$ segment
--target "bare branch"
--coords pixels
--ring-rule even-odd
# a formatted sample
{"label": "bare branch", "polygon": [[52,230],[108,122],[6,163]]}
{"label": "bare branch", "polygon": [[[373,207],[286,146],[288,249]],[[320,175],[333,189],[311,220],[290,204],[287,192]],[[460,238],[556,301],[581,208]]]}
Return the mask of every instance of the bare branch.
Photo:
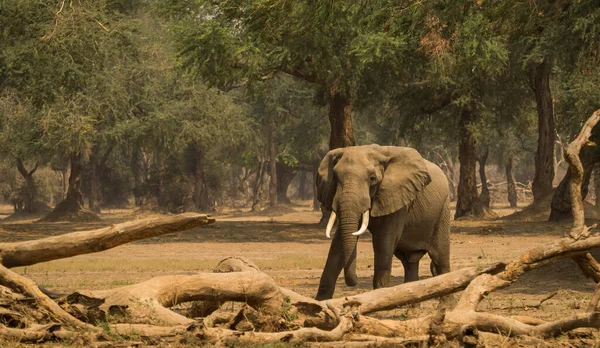
{"label": "bare branch", "polygon": [[194,213],[187,213],[165,218],[156,218],[126,222],[92,231],[78,232],[36,240],[13,243],[0,243],[0,254],[1,264],[9,268],[13,267],[30,265],[42,262],[84,254],[103,251],[132,241],[149,238],[213,223],[214,219],[208,216]]}
{"label": "bare branch", "polygon": [[576,239],[583,237],[587,237],[588,231],[585,227],[584,214],[581,190],[581,185],[583,181],[583,167],[579,157],[579,153],[582,147],[587,145],[593,129],[600,119],[600,110],[596,110],[585,123],[576,139],[571,142],[564,151],[565,158],[569,165],[571,170],[572,176],[570,184],[571,201],[574,223],[569,236]]}

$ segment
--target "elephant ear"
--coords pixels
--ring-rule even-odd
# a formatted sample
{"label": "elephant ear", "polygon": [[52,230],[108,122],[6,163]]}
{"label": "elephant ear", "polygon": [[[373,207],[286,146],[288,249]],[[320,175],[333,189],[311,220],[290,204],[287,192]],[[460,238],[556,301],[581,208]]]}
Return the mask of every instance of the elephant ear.
{"label": "elephant ear", "polygon": [[343,152],[343,149],[335,149],[328,152],[321,161],[316,178],[317,196],[318,201],[323,205],[326,210],[331,211],[332,207],[333,199],[335,195],[337,182],[336,184],[333,173],[333,167]]}
{"label": "elephant ear", "polygon": [[371,215],[376,217],[393,213],[410,204],[416,197],[418,192],[431,182],[430,176],[427,170],[426,162],[418,152],[411,148],[387,146],[381,148],[384,155],[387,156],[387,161],[384,165],[385,169],[382,181],[373,200],[371,211]]}

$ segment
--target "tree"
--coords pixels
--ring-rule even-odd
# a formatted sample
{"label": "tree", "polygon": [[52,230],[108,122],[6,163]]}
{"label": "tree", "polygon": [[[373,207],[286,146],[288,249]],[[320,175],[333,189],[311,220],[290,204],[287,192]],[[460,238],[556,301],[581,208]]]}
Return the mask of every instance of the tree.
{"label": "tree", "polygon": [[[24,203],[23,210],[28,213],[33,214],[37,213],[41,208],[43,204],[39,201],[37,185],[33,176],[39,167],[44,151],[41,141],[42,132],[36,111],[29,100],[22,100],[18,94],[14,92],[7,91],[0,99],[0,152],[13,162],[25,182],[24,193]],[[27,162],[31,159],[30,168],[27,168]]]}
{"label": "tree", "polygon": [[[128,90],[131,64],[134,60],[136,52],[131,40],[131,23],[121,17],[120,13],[112,7],[115,3],[90,1],[61,7],[56,14],[56,21],[45,37],[40,50],[53,53],[61,64],[55,67],[60,75],[53,88],[56,94],[52,103],[47,103],[43,108],[44,138],[50,148],[55,151],[68,154],[71,164],[69,187],[65,200],[57,205],[52,213],[45,218],[49,221],[67,218],[78,218],[83,208],[83,196],[81,192],[81,178],[84,160],[89,157],[92,161],[92,173],[91,208],[98,210],[98,181],[104,163],[121,135],[120,123],[129,116],[131,95]],[[85,218],[95,218],[92,214],[84,213]],[[110,24],[103,24],[98,18]]]}
{"label": "tree", "polygon": [[522,64],[522,80],[527,82],[533,92],[535,98],[538,118],[538,142],[535,160],[535,173],[532,185],[534,202],[538,202],[552,193],[554,174],[554,147],[556,140],[556,114],[553,93],[557,92],[552,85],[555,74],[561,68],[571,69],[576,66],[576,62],[583,51],[589,50],[591,43],[597,39],[597,31],[594,26],[598,5],[593,2],[552,1],[540,3],[522,2],[500,2],[497,10],[504,14],[505,27],[514,51],[518,54]]}
{"label": "tree", "polygon": [[318,85],[329,107],[328,115],[330,130],[329,149],[355,144],[352,122],[352,109],[357,90],[370,69],[382,69],[393,75],[402,68],[402,58],[410,27],[401,27],[394,19],[394,11],[404,11],[401,6],[385,2],[355,3],[351,2],[271,1],[258,0],[250,1],[229,0],[216,3],[202,2],[198,5],[178,6],[172,3],[181,17],[178,45],[182,64],[195,72],[210,84],[226,89],[241,83],[252,83],[269,79],[279,73],[285,73]]}
{"label": "tree", "polygon": [[433,111],[440,112],[448,106],[452,106],[451,111],[456,115],[459,136],[458,151],[460,166],[460,174],[455,219],[467,215],[481,216],[486,214],[487,210],[481,203],[478,197],[476,183],[476,138],[473,131],[480,119],[485,113],[487,93],[497,78],[505,72],[508,59],[508,52],[505,40],[497,29],[493,11],[487,4],[466,2],[447,7],[432,5],[427,9],[426,31],[420,42],[422,51],[426,52],[430,63],[425,76],[432,91],[440,91],[442,96]]}
{"label": "tree", "polygon": [[[224,93],[215,89],[211,89],[177,66],[174,49],[170,42],[165,19],[153,13],[140,14],[139,58],[145,64],[138,68],[138,74],[135,78],[137,89],[134,94],[136,102],[133,116],[126,128],[126,134],[136,145],[131,151],[132,168],[138,197],[151,193],[157,197],[159,208],[165,211],[175,211],[179,209],[209,212],[215,208],[215,201],[210,192],[211,167],[219,167],[234,161],[227,154],[252,137],[252,130],[240,97],[233,93]],[[185,192],[189,184],[193,187],[190,194]],[[219,176],[218,181],[222,182],[223,178]]]}

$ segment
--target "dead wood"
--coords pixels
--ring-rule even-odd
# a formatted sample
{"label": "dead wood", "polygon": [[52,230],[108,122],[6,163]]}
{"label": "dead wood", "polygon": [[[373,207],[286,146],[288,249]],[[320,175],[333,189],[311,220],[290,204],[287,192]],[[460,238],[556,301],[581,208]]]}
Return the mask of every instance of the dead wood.
{"label": "dead wood", "polygon": [[328,347],[363,347],[380,346],[382,345],[390,347],[395,346],[415,346],[419,347],[430,340],[430,336],[428,335],[389,338],[372,335],[358,334],[349,334],[344,337],[344,342],[336,344],[322,345]]}
{"label": "dead wood", "polygon": [[237,273],[200,273],[192,275],[177,275],[156,277],[144,282],[119,288],[96,291],[88,291],[84,290],[71,294],[62,300],[63,306],[82,320],[104,319],[110,317],[137,324],[184,325],[190,324],[194,321],[170,310],[168,308],[180,303],[203,300],[211,300],[220,302],[231,301],[243,302],[258,310],[268,313],[280,313],[283,300],[279,288],[269,276],[260,272],[239,272]]}
{"label": "dead wood", "polygon": [[407,283],[388,288],[382,288],[365,293],[347,297],[330,300],[334,306],[359,306],[358,310],[360,314],[366,314],[379,311],[393,309],[405,305],[421,302],[429,299],[441,297],[458,291],[463,289],[476,277],[482,274],[489,273],[497,273],[504,269],[505,263],[495,263],[488,266],[463,268],[455,271],[419,281]]}
{"label": "dead wood", "polygon": [[586,254],[573,257],[573,259],[582,271],[585,277],[592,279],[596,283],[600,283],[600,263],[598,263],[590,253],[584,253]]}
{"label": "dead wood", "polygon": [[48,341],[55,341],[59,339],[56,332],[61,329],[61,325],[57,324],[49,324],[47,325],[39,325],[35,327],[25,329],[6,327],[0,326],[0,337],[4,340],[25,343],[40,343]]}
{"label": "dead wood", "polygon": [[572,176],[570,184],[571,200],[574,224],[572,229],[569,235],[573,238],[577,239],[584,235],[585,231],[585,226],[583,204],[581,192],[581,185],[583,181],[583,166],[579,157],[579,154],[582,147],[587,145],[593,129],[600,119],[600,110],[597,110],[590,116],[583,126],[576,139],[569,144],[564,151],[565,159],[568,163],[572,173]]}
{"label": "dead wood", "polygon": [[183,335],[190,331],[190,326],[181,325],[175,326],[160,326],[140,324],[110,324],[108,327],[111,333],[127,336],[140,336],[146,338],[174,337]]}
{"label": "dead wood", "polygon": [[492,291],[500,288],[507,287],[511,283],[507,281],[495,276],[487,274],[482,274],[476,278],[470,283],[461,297],[454,311],[475,311],[480,302]]}
{"label": "dead wood", "polygon": [[0,284],[16,292],[24,295],[34,300],[36,308],[44,310],[49,313],[51,317],[66,325],[76,328],[91,330],[93,331],[97,329],[90,325],[84,323],[67,313],[55,302],[39,290],[37,286],[33,281],[14,272],[1,265],[0,266]]}
{"label": "dead wood", "polygon": [[0,256],[1,264],[9,268],[34,264],[84,254],[99,252],[130,242],[184,230],[212,223],[216,220],[206,215],[187,213],[170,217],[166,217],[137,220],[109,226],[98,230],[77,232],[36,240],[12,243],[0,243]]}
{"label": "dead wood", "polygon": [[234,344],[237,343],[262,343],[279,341],[280,342],[325,342],[338,341],[342,340],[343,336],[353,328],[353,323],[352,318],[348,315],[341,315],[339,308],[335,308],[332,304],[328,303],[328,308],[335,313],[338,324],[333,330],[329,331],[323,330],[316,328],[301,328],[297,330],[270,333],[260,332],[242,332],[233,330],[218,328],[205,328],[197,335],[213,344],[218,343]]}
{"label": "dead wood", "polygon": [[587,312],[597,312],[599,311],[598,304],[600,300],[600,283],[599,283],[596,288],[589,305],[587,310],[589,311]]}

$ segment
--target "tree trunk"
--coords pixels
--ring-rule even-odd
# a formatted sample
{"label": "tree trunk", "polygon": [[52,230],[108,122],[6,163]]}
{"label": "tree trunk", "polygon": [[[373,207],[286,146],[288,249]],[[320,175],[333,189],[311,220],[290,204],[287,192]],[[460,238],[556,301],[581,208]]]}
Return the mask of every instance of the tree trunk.
{"label": "tree trunk", "polygon": [[143,150],[138,146],[134,145],[134,149],[131,157],[131,161],[130,166],[134,182],[133,192],[134,198],[134,205],[140,207],[145,203],[144,200],[148,193],[147,181],[149,174],[148,167],[144,161],[144,157]]}
{"label": "tree trunk", "polygon": [[291,203],[290,199],[287,197],[287,193],[289,186],[295,175],[296,171],[291,167],[281,162],[276,162],[277,178],[277,195],[278,203],[283,203],[287,204]]}
{"label": "tree trunk", "polygon": [[22,176],[25,181],[26,185],[26,190],[25,194],[24,207],[25,211],[32,214],[37,212],[36,202],[38,194],[37,187],[33,178],[33,174],[37,171],[39,163],[38,161],[29,172],[25,167],[23,162],[20,158],[16,158],[16,162],[17,168],[19,172]]}
{"label": "tree trunk", "polygon": [[61,169],[62,189],[62,199],[66,199],[68,188],[68,184],[69,180],[68,179],[70,176],[70,172],[71,170],[70,165],[64,165],[66,166]]}
{"label": "tree trunk", "polygon": [[88,198],[89,208],[92,211],[96,213],[100,213],[100,206],[99,202],[101,194],[101,190],[100,186],[102,174],[101,175],[97,157],[99,155],[94,149],[90,155],[91,174],[90,177],[90,194]]}
{"label": "tree trunk", "polygon": [[535,158],[535,176],[532,184],[532,188],[534,199],[534,203],[538,202],[552,193],[553,188],[552,184],[554,177],[554,157],[555,131],[552,96],[550,86],[550,79],[552,64],[548,59],[544,59],[544,61],[534,67],[534,91],[536,100],[538,117],[538,146]]}
{"label": "tree trunk", "polygon": [[106,167],[106,162],[114,147],[110,145],[100,158],[100,146],[94,146],[90,154],[91,173],[90,177],[91,183],[90,195],[88,199],[89,203],[89,209],[96,213],[100,213],[100,205],[102,197],[101,183]]}
{"label": "tree trunk", "polygon": [[[570,186],[572,178],[572,172],[570,166],[566,174],[555,191],[551,203],[551,211],[549,221],[556,221],[572,217],[572,210]],[[583,169],[583,176],[581,186],[581,195],[583,200],[587,197],[589,183],[596,164],[600,162],[600,149],[596,146],[584,146],[580,151],[579,156]],[[591,132],[589,139],[590,143],[600,143],[600,127],[595,127]]]}
{"label": "tree trunk", "polygon": [[337,87],[332,87],[329,96],[329,112],[328,114],[331,128],[329,144],[329,148],[330,150],[343,147],[354,146],[355,142],[353,134],[351,112],[352,114],[352,98],[336,88]]}
{"label": "tree trunk", "polygon": [[507,191],[508,199],[511,208],[517,208],[517,198],[516,187],[512,169],[513,165],[513,157],[511,156],[506,159],[505,167],[505,171],[507,182]]}
{"label": "tree trunk", "polygon": [[307,179],[306,181],[307,172],[303,170],[302,169],[299,173],[300,176],[299,181],[299,187],[298,192],[300,200],[302,200],[303,201],[307,199],[307,194],[306,189],[307,191],[306,184]]}
{"label": "tree trunk", "polygon": [[70,159],[71,167],[69,179],[69,184],[66,198],[55,207],[53,211],[52,211],[39,221],[44,222],[51,222],[67,220],[72,221],[98,221],[100,220],[97,215],[89,211],[84,210],[83,203],[84,205],[83,196],[81,190],[81,153],[71,153]]}
{"label": "tree trunk", "polygon": [[[572,218],[572,207],[571,200],[570,185],[572,178],[572,170],[568,168],[567,172],[556,189],[552,198],[551,205],[551,212],[549,217],[549,221],[557,221],[565,219]],[[598,160],[597,157],[597,149],[590,147],[586,147],[581,150],[580,156],[583,168],[583,181],[581,185],[581,192],[582,198],[584,201],[587,195],[589,184],[593,170]]]}
{"label": "tree trunk", "polygon": [[479,202],[477,193],[476,178],[476,158],[475,139],[468,127],[474,120],[473,112],[465,108],[461,114],[459,125],[460,129],[459,151],[460,175],[458,189],[458,195],[455,215],[455,219],[471,214],[476,214],[476,206]]}
{"label": "tree trunk", "polygon": [[195,145],[194,148],[195,153],[194,176],[194,186],[193,199],[196,209],[200,212],[207,212],[211,210],[212,206],[211,202],[209,198],[205,179],[204,166],[204,152],[203,148],[199,145]]}
{"label": "tree trunk", "polygon": [[454,163],[452,158],[448,153],[445,158],[448,179],[449,183],[450,195],[450,201],[456,201],[457,199],[457,190],[456,185],[455,168]]}
{"label": "tree trunk", "polygon": [[269,204],[271,207],[275,207],[278,205],[277,184],[277,168],[276,161],[277,163],[276,152],[276,141],[275,136],[276,128],[274,122],[272,121],[269,128],[268,140],[269,154],[270,175],[269,192]]}
{"label": "tree trunk", "polygon": [[157,197],[158,209],[164,213],[168,213],[170,210],[172,205],[172,201],[167,196],[164,185],[165,163],[164,155],[162,154],[160,150],[156,150],[154,158],[154,167],[155,165],[154,173],[156,176],[154,182],[156,186],[154,190],[153,190]]}
{"label": "tree trunk", "polygon": [[71,164],[71,172],[69,178],[69,183],[66,200],[62,202],[66,202],[65,207],[66,211],[73,212],[77,212],[83,208],[83,196],[81,192],[81,153],[73,153],[70,158]]}
{"label": "tree trunk", "polygon": [[253,193],[252,206],[251,211],[255,212],[260,210],[260,193],[262,186],[263,179],[265,170],[265,161],[261,158],[259,158],[258,168],[257,170]]}
{"label": "tree trunk", "polygon": [[486,145],[484,152],[476,159],[479,163],[479,171],[482,188],[479,197],[480,202],[488,209],[490,208],[490,202],[491,200],[489,190],[487,183],[487,179],[485,170],[485,166],[488,158],[489,153],[489,149]]}

